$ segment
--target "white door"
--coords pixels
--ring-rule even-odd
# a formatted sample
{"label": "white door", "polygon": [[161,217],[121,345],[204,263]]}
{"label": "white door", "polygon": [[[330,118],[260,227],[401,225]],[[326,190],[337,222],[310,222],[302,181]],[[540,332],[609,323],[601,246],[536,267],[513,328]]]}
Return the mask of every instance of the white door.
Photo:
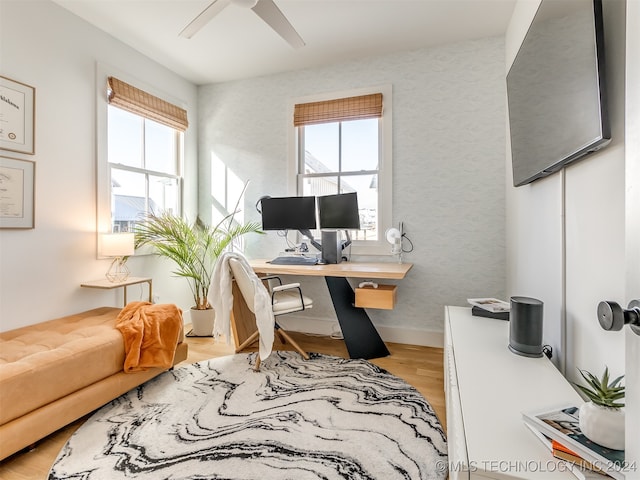
{"label": "white door", "polygon": [[628,464],[628,470],[625,476],[627,480],[640,479],[640,336],[634,334],[627,326],[626,339],[626,422],[625,429],[626,433],[625,458]]}
{"label": "white door", "polygon": [[[627,301],[640,298],[640,0],[627,0],[626,51],[626,117],[625,121],[626,215],[626,291]],[[624,327],[625,340],[626,406],[626,460],[629,464],[625,480],[640,479],[640,336],[633,333],[630,326]]]}

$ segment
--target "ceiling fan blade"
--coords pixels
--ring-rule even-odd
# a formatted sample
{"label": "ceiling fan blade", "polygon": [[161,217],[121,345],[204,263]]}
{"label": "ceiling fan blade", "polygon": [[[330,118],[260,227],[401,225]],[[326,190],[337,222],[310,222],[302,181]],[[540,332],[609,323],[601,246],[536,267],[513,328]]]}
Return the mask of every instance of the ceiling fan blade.
{"label": "ceiling fan blade", "polygon": [[182,37],[190,38],[194,35],[227,6],[231,3],[231,0],[215,0],[193,20],[178,34]]}
{"label": "ceiling fan blade", "polygon": [[306,44],[276,5],[273,0],[258,0],[257,4],[252,9],[253,11],[294,48],[300,48]]}

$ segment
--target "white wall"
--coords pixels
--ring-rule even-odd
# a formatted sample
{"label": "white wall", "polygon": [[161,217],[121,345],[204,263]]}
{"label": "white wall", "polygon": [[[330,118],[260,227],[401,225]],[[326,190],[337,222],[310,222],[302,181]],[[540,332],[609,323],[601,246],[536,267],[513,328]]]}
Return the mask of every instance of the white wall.
{"label": "white wall", "polygon": [[[507,183],[507,295],[523,295],[537,297],[545,302],[544,341],[552,345],[556,353],[555,361],[571,380],[577,380],[577,367],[600,373],[606,364],[619,375],[624,371],[624,339],[622,335],[609,334],[600,329],[595,315],[598,302],[605,299],[614,300],[624,304],[625,294],[624,139],[624,44],[625,4],[623,0],[604,0],[606,68],[613,143],[601,151],[547,178],[519,188],[512,187],[509,144],[506,157]],[[507,71],[510,66],[538,7],[540,0],[520,0],[517,4],[506,35],[505,46]]]}
{"label": "white wall", "polygon": [[[326,67],[200,87],[200,213],[209,220],[214,202],[211,185],[220,183],[220,175],[210,175],[212,158],[225,165],[230,178],[251,181],[245,205],[246,219],[260,221],[253,205],[261,195],[282,196],[296,193],[287,191],[288,179],[288,106],[291,98],[391,83],[393,90],[393,222],[402,221],[416,249],[404,258],[415,265],[407,278],[399,282],[398,305],[393,311],[369,311],[384,339],[420,343],[441,343],[443,327],[443,304],[465,305],[467,297],[504,296],[504,184],[505,92],[503,39],[493,38],[377,57]],[[323,279],[301,279],[314,299],[314,308],[305,314],[305,330],[313,329],[313,320],[336,320]],[[264,237],[247,238],[247,253],[254,257],[272,258],[285,248],[285,243],[273,232]]]}
{"label": "white wall", "polygon": [[605,363],[617,375],[624,373],[624,336],[618,332],[604,332],[599,325],[596,314],[598,303],[603,300],[613,300],[626,307],[625,276],[625,132],[624,128],[625,70],[625,0],[605,0],[603,4],[608,88],[608,98],[612,137],[610,145],[600,153],[566,169],[566,273],[567,377],[577,380],[579,367],[602,373]]}
{"label": "white wall", "polygon": [[[36,109],[35,156],[1,151],[0,155],[36,161],[35,210],[35,230],[0,230],[0,330],[6,330],[105,305],[121,306],[122,290],[106,291],[80,288],[80,282],[102,278],[109,265],[109,260],[96,260],[96,63],[110,65],[180,100],[188,110],[191,126],[186,135],[187,170],[185,205],[188,211],[196,211],[196,177],[197,90],[195,86],[53,3],[49,1],[0,1],[0,74],[36,88]],[[129,266],[134,275],[154,277],[154,291],[162,301],[176,303],[184,309],[192,304],[183,281],[169,277],[167,265],[148,257],[130,259]],[[146,299],[147,292],[136,286],[129,289],[129,300]]]}
{"label": "white wall", "polygon": [[[506,216],[507,298],[516,295],[538,298],[544,302],[544,320],[543,335],[545,344],[549,344],[556,353],[554,360],[558,363],[563,346],[563,281],[564,269],[563,246],[563,210],[562,185],[564,172],[540,180],[518,188],[513,187],[509,130],[507,126],[506,159]],[[506,69],[508,71],[539,4],[538,0],[520,1],[515,6],[511,21],[505,37]]]}

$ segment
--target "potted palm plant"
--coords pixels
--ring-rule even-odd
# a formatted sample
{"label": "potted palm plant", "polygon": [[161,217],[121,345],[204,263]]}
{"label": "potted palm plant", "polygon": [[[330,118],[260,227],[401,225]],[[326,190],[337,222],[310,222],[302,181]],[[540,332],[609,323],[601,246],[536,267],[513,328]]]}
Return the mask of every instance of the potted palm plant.
{"label": "potted palm plant", "polygon": [[207,225],[198,218],[192,223],[180,216],[167,212],[157,214],[148,212],[135,228],[135,247],[150,246],[155,254],[172,260],[178,266],[172,273],[188,280],[195,304],[191,309],[192,336],[212,336],[215,313],[207,298],[214,266],[218,257],[238,238],[249,233],[263,233],[257,221],[244,224],[234,223],[234,217],[237,210],[237,204],[236,209],[213,227]]}

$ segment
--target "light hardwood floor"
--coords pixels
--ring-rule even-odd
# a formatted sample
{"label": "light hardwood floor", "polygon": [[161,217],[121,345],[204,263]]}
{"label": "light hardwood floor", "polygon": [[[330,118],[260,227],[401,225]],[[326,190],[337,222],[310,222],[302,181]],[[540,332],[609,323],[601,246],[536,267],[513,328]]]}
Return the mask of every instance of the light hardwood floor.
{"label": "light hardwood floor", "polygon": [[[436,348],[386,343],[392,355],[370,361],[413,385],[431,404],[445,429],[445,405],[443,379],[443,349]],[[71,435],[86,421],[85,417],[62,429],[39,442],[33,449],[16,454],[0,463],[0,480],[43,480],[47,478],[50,467],[61,449]],[[192,338],[186,338],[189,345],[189,355],[185,363],[192,363],[216,357],[233,354],[234,348],[221,341],[214,342],[211,338]],[[307,351],[320,353],[348,358],[347,350],[342,340],[290,332],[292,337]],[[282,345],[276,345],[275,349],[282,349]]]}

